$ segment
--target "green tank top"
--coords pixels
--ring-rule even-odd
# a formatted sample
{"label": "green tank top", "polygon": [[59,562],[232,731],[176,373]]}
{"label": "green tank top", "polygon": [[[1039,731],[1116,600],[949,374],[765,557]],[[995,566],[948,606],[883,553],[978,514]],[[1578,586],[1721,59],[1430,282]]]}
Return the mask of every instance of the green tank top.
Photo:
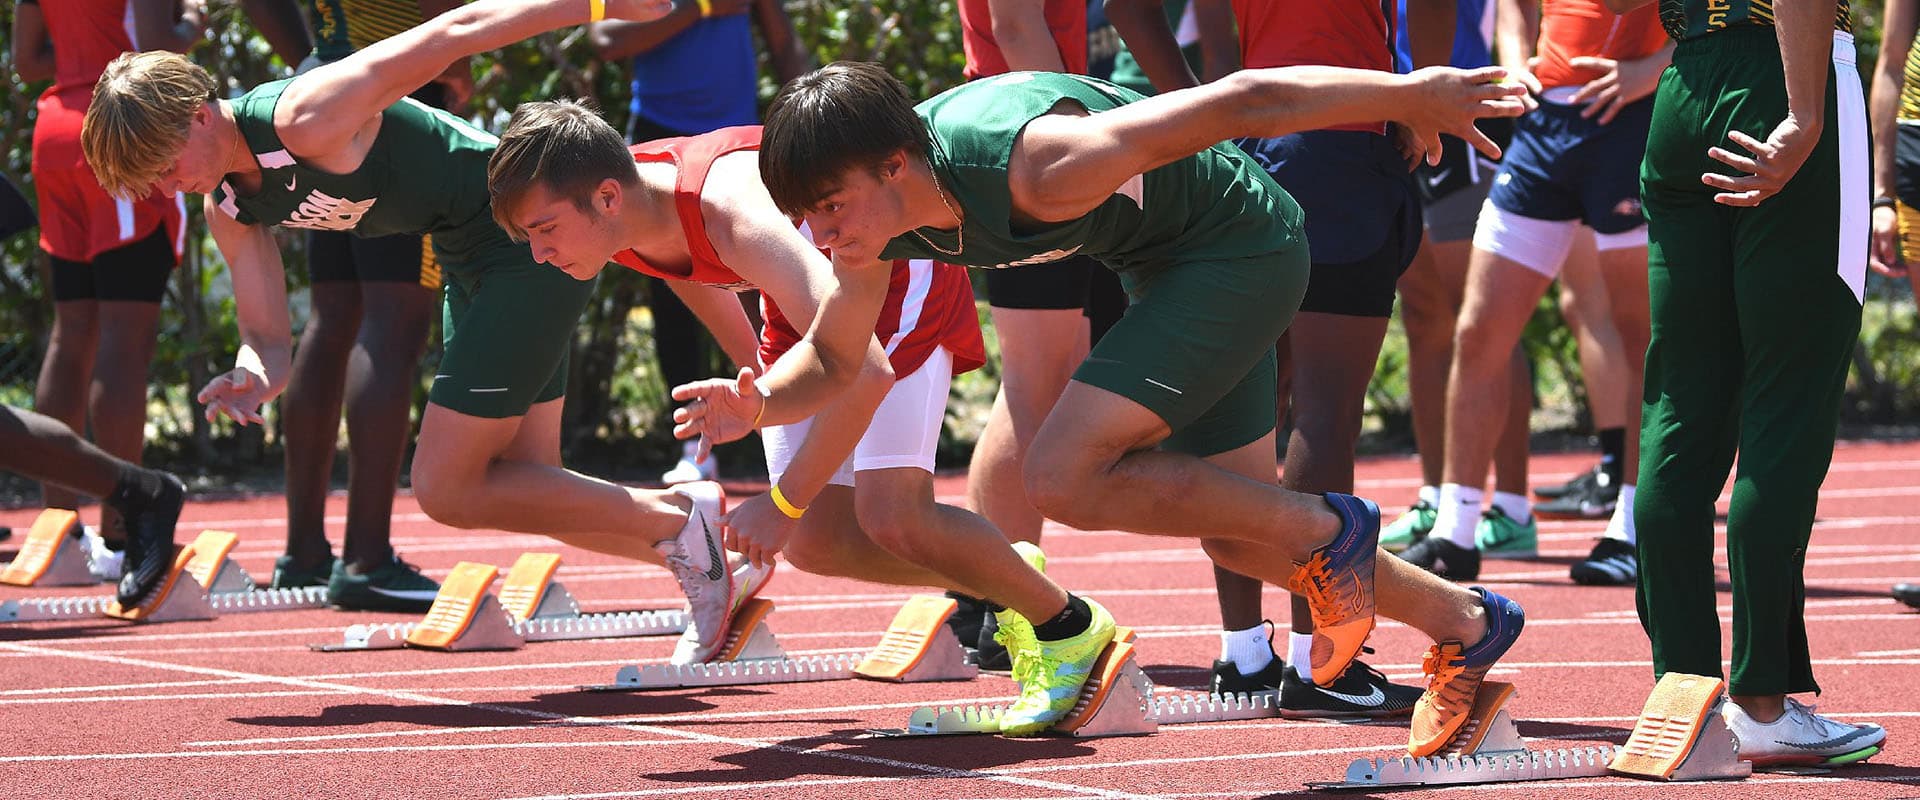
{"label": "green tank top", "polygon": [[323,62],[335,61],[372,43],[402,32],[424,22],[418,3],[413,0],[304,0],[315,43],[314,55]]}
{"label": "green tank top", "polygon": [[[1773,0],[1660,0],[1659,11],[1664,27],[1674,40],[1683,41],[1729,28],[1743,26],[1774,26]],[[1849,0],[1836,0],[1835,30],[1851,33]]]}
{"label": "green tank top", "polygon": [[450,269],[489,247],[513,244],[492,219],[486,180],[486,165],[498,139],[456,116],[408,98],[387,108],[374,143],[361,166],[350,174],[333,174],[307,166],[285,149],[272,123],[275,107],[285,88],[295,78],[266,83],[228,103],[242,135],[262,170],[262,187],[253,195],[241,195],[225,180],[213,193],[217,206],[241,223],[351,232],[364,238],[398,234],[432,234],[435,248]]}
{"label": "green tank top", "polygon": [[962,235],[930,228],[916,229],[888,242],[883,258],[927,258],[985,268],[1005,268],[1044,263],[1079,254],[1095,257],[1120,274],[1130,288],[1174,263],[1249,258],[1305,244],[1299,205],[1247,155],[1227,141],[1134,178],[1094,210],[1070,222],[1014,228],[1007,172],[1013,141],[1028,122],[1068,99],[1096,114],[1142,99],[1141,95],[1098,79],[1054,73],[1017,72],[969,82],[921,103],[915,109],[931,130],[932,150],[928,157],[937,178],[965,210]]}

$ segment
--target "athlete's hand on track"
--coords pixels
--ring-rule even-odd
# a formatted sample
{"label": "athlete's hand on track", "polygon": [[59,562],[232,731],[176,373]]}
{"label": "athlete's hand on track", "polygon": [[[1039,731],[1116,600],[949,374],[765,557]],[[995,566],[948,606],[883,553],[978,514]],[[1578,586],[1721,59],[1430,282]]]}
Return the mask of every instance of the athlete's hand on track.
{"label": "athlete's hand on track", "polygon": [[767,400],[756,385],[754,369],[742,368],[735,379],[709,379],[674,387],[671,398],[687,404],[673,411],[674,436],[681,440],[701,437],[697,458],[702,461],[706,459],[713,445],[737,440],[751,432],[764,410]]}
{"label": "athlete's hand on track", "polygon": [[673,11],[675,5],[674,0],[606,0],[605,10],[607,18],[643,22],[653,21],[666,16]]}
{"label": "athlete's hand on track", "polygon": [[763,568],[772,564],[776,555],[783,550],[798,522],[779,510],[768,494],[762,494],[748,499],[722,517],[723,543],[728,550],[741,553],[752,563]]}
{"label": "athlete's hand on track", "polygon": [[1570,99],[1573,104],[1588,103],[1581,113],[1582,118],[1593,118],[1598,114],[1598,122],[1603,125],[1610,123],[1624,106],[1651,95],[1657,89],[1659,80],[1667,62],[1666,58],[1647,58],[1624,61],[1598,57],[1574,57],[1568,62],[1577,69],[1593,69],[1603,71],[1603,75],[1581,87]]}
{"label": "athlete's hand on track", "polygon": [[1500,158],[1501,148],[1473,125],[1476,119],[1490,117],[1514,117],[1526,112],[1524,97],[1528,89],[1521,83],[1501,82],[1509,75],[1506,69],[1498,67],[1464,70],[1447,67],[1431,67],[1415,71],[1409,77],[1416,81],[1419,91],[1414,94],[1416,101],[1408,105],[1397,117],[1424,150],[1426,161],[1431,166],[1438,166],[1442,151],[1440,134],[1451,134],[1462,139],[1490,158]]}
{"label": "athlete's hand on track", "polygon": [[1780,191],[1792,178],[1808,157],[1820,138],[1820,126],[1805,127],[1791,115],[1778,124],[1764,143],[1738,130],[1728,132],[1729,140],[1749,152],[1751,156],[1738,154],[1720,147],[1710,147],[1707,154],[1712,158],[1747,174],[1735,177],[1707,172],[1700,177],[1703,183],[1723,191],[1714,196],[1715,201],[1729,206],[1754,207]]}
{"label": "athlete's hand on track", "polygon": [[1909,272],[1908,265],[1904,262],[1899,245],[1897,210],[1888,206],[1877,206],[1872,209],[1869,266],[1881,274],[1895,278],[1906,277]]}
{"label": "athlete's hand on track", "polygon": [[276,394],[264,376],[246,367],[238,367],[209,382],[197,395],[198,400],[205,408],[205,417],[210,423],[222,414],[240,424],[264,424],[264,419],[259,413],[260,408]]}

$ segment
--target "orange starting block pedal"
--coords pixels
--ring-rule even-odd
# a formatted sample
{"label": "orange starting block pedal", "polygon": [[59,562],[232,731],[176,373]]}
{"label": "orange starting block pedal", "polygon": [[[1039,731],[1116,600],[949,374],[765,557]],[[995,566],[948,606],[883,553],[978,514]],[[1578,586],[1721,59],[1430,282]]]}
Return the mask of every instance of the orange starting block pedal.
{"label": "orange starting block pedal", "polygon": [[14,559],[0,573],[0,583],[21,586],[70,586],[93,585],[102,582],[91,571],[89,558],[81,536],[82,528],[76,511],[63,509],[46,509],[37,517]]}
{"label": "orange starting block pedal", "polygon": [[1535,751],[1528,749],[1506,707],[1516,691],[1511,684],[1485,680],[1476,695],[1467,721],[1437,755],[1424,757],[1361,758],[1351,762],[1342,781],[1308,782],[1309,787],[1323,789],[1348,789],[1497,783],[1605,776],[1615,749],[1610,746]]}
{"label": "orange starting block pedal", "polygon": [[864,678],[903,683],[968,680],[978,676],[979,668],[966,662],[965,651],[945,623],[958,606],[949,597],[915,596],[902,607],[877,645],[863,657],[838,654],[791,657],[781,648],[765,620],[774,608],[772,601],[755,597],[736,612],[725,648],[713,662],[685,665],[651,664],[622,667],[612,684],[584,687],[596,691],[631,691],[688,687],[831,681]]}
{"label": "orange starting block pedal", "polygon": [[500,603],[489,591],[498,574],[498,568],[491,565],[462,561],[457,564],[442,585],[424,620],[409,631],[405,637],[405,644],[416,647],[455,651],[516,649],[524,644],[524,638],[513,627],[512,620]]}
{"label": "orange starting block pedal", "polygon": [[1737,744],[1721,713],[1724,681],[1719,678],[1670,672],[1663,676],[1649,697],[1626,744],[1621,747],[1609,765],[1614,772],[1666,781],[1685,781],[1739,779],[1752,775],[1752,765],[1737,758]]}
{"label": "orange starting block pedal", "polygon": [[176,552],[176,561],[160,586],[139,608],[122,609],[112,596],[19,598],[0,602],[0,623],[109,617],[142,622],[156,622],[211,619],[220,614],[316,608],[326,605],[325,587],[266,589],[255,587],[252,578],[229,556],[239,538],[231,532],[210,530],[202,532],[192,543]]}
{"label": "orange starting block pedal", "polygon": [[173,566],[160,585],[140,604],[131,608],[124,607],[117,601],[110,602],[103,612],[106,616],[132,621],[162,622],[166,621],[214,619],[215,613],[207,601],[205,589],[188,570],[196,555],[195,545],[190,544],[177,549]]}
{"label": "orange starting block pedal", "polygon": [[[424,622],[357,624],[347,628],[338,642],[309,645],[311,649],[328,652],[395,649],[410,645],[453,651],[517,648],[532,642],[677,634],[686,629],[686,613],[674,609],[583,614],[576,599],[555,578],[561,560],[557,554],[527,553],[520,556],[505,577],[497,597],[488,594],[486,599],[505,614],[505,626],[494,625],[495,614],[479,614],[473,586],[451,580],[443,584]],[[423,642],[447,641],[445,645],[414,642],[414,634],[430,624],[459,628],[450,639],[443,633],[420,633]],[[461,615],[472,613],[462,628]],[[486,585],[477,590],[486,595]]]}

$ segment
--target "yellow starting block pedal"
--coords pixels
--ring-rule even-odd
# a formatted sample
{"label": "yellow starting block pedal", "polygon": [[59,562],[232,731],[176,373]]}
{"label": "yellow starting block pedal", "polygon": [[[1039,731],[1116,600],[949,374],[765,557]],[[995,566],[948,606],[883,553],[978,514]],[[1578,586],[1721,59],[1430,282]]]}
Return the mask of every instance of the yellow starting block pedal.
{"label": "yellow starting block pedal", "polygon": [[773,608],[772,601],[754,598],[737,610],[726,647],[714,662],[686,665],[655,664],[623,666],[612,684],[584,687],[596,691],[634,691],[688,687],[831,681],[860,677],[901,683],[968,680],[978,676],[978,667],[967,663],[964,650],[945,622],[958,606],[953,600],[937,596],[915,596],[899,611],[879,643],[864,658],[851,655],[787,656],[764,621]]}
{"label": "yellow starting block pedal", "polygon": [[[557,554],[527,553],[518,558],[503,581],[495,603],[505,614],[511,631],[496,631],[490,622],[481,621],[481,629],[468,628],[454,638],[454,646],[421,645],[447,650],[512,649],[533,642],[679,634],[687,627],[687,614],[676,609],[582,614],[577,600],[554,578],[561,560]],[[310,649],[327,652],[396,649],[404,647],[422,623],[355,624],[344,630],[341,641],[310,645]],[[475,608],[465,586],[445,582],[435,600],[436,610],[444,597],[450,610]],[[485,646],[473,646],[465,639],[471,635],[475,644],[485,639]],[[435,611],[430,608],[427,618],[432,619]]]}
{"label": "yellow starting block pedal", "polygon": [[[1116,629],[1114,638],[1093,665],[1074,707],[1049,732],[1083,738],[1150,734],[1157,731],[1159,722],[1153,715],[1153,683],[1136,664],[1133,630],[1123,626]],[[871,731],[878,736],[907,736],[997,733],[1008,704],[979,706],[925,707],[912,711],[907,729]]]}
{"label": "yellow starting block pedal", "polygon": [[1438,756],[1357,759],[1350,764],[1342,781],[1308,782],[1311,788],[1343,789],[1496,783],[1604,776],[1613,753],[1612,746],[1534,751],[1528,749],[1506,707],[1514,693],[1513,685],[1489,680],[1482,683],[1467,722]]}
{"label": "yellow starting block pedal", "polygon": [[0,573],[0,583],[21,586],[70,586],[93,585],[102,582],[91,571],[89,558],[81,537],[81,525],[76,511],[63,509],[45,509],[36,519],[16,556]]}
{"label": "yellow starting block pedal", "polygon": [[424,620],[409,631],[404,640],[408,646],[454,651],[518,649],[525,642],[499,601],[489,591],[498,574],[498,568],[491,565],[462,561],[457,564],[442,585]]}
{"label": "yellow starting block pedal", "polygon": [[1660,680],[1649,697],[1626,744],[1621,747],[1609,766],[1614,772],[1657,780],[1684,781],[1742,779],[1752,774],[1752,764],[1738,759],[1736,742],[1720,711],[1725,683],[1720,678],[1669,672]]}

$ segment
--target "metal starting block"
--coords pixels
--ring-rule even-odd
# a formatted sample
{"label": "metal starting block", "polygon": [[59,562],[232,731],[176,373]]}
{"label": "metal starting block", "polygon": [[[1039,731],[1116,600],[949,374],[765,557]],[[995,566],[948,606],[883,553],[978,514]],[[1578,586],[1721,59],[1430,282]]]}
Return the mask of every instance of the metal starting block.
{"label": "metal starting block", "polygon": [[[1159,705],[1153,702],[1153,684],[1135,662],[1134,631],[1124,626],[1117,629],[1113,639],[1091,667],[1090,674],[1069,714],[1047,730],[1052,733],[1077,737],[1095,737],[1151,734],[1157,730]],[[998,733],[1009,704],[944,707],[922,707],[912,712],[907,729],[871,731],[879,736],[908,736]],[[1230,701],[1238,712],[1249,712],[1259,707],[1260,701]],[[1190,714],[1207,704],[1190,703],[1180,709]]]}
{"label": "metal starting block", "polygon": [[1515,690],[1511,684],[1489,681],[1482,683],[1466,723],[1437,755],[1425,757],[1360,758],[1350,764],[1342,781],[1307,783],[1315,789],[1343,789],[1492,783],[1604,776],[1615,749],[1611,746],[1529,751],[1506,707]]}
{"label": "metal starting block", "polygon": [[146,622],[211,619],[222,613],[241,613],[323,607],[326,603],[325,588],[257,589],[251,577],[229,557],[239,537],[232,532],[208,530],[201,533],[194,541],[176,551],[174,565],[160,586],[140,606],[124,610],[111,596],[14,599],[0,603],[0,622],[62,620],[107,617]]}
{"label": "metal starting block", "polygon": [[0,583],[21,586],[79,586],[100,584],[100,579],[92,573],[87,549],[82,542],[82,528],[76,511],[63,509],[45,509],[36,519],[16,556],[0,573]]}
{"label": "metal starting block", "polygon": [[554,577],[561,559],[557,554],[523,553],[507,574],[497,598],[488,592],[499,571],[495,566],[461,561],[443,584],[425,618],[419,623],[356,624],[346,629],[340,642],[310,645],[311,649],[326,652],[394,649],[410,646],[453,651],[517,649],[531,642],[680,634],[687,626],[687,614],[677,610],[639,611],[582,614],[575,598]]}
{"label": "metal starting block", "polygon": [[1719,678],[1670,672],[1663,676],[1649,697],[1630,736],[1611,761],[1610,768],[1617,773],[1660,780],[1685,781],[1742,779],[1752,774],[1752,764],[1738,759],[1736,742],[1722,714],[1724,681]]}
{"label": "metal starting block", "polygon": [[612,684],[585,688],[598,691],[632,691],[689,687],[811,682],[867,678],[901,683],[968,680],[978,675],[978,668],[966,662],[964,649],[945,623],[958,606],[950,597],[915,595],[901,608],[876,647],[865,656],[843,655],[788,657],[765,622],[774,607],[771,600],[757,598],[747,601],[735,614],[726,644],[713,662],[687,665],[653,664],[623,666]]}

